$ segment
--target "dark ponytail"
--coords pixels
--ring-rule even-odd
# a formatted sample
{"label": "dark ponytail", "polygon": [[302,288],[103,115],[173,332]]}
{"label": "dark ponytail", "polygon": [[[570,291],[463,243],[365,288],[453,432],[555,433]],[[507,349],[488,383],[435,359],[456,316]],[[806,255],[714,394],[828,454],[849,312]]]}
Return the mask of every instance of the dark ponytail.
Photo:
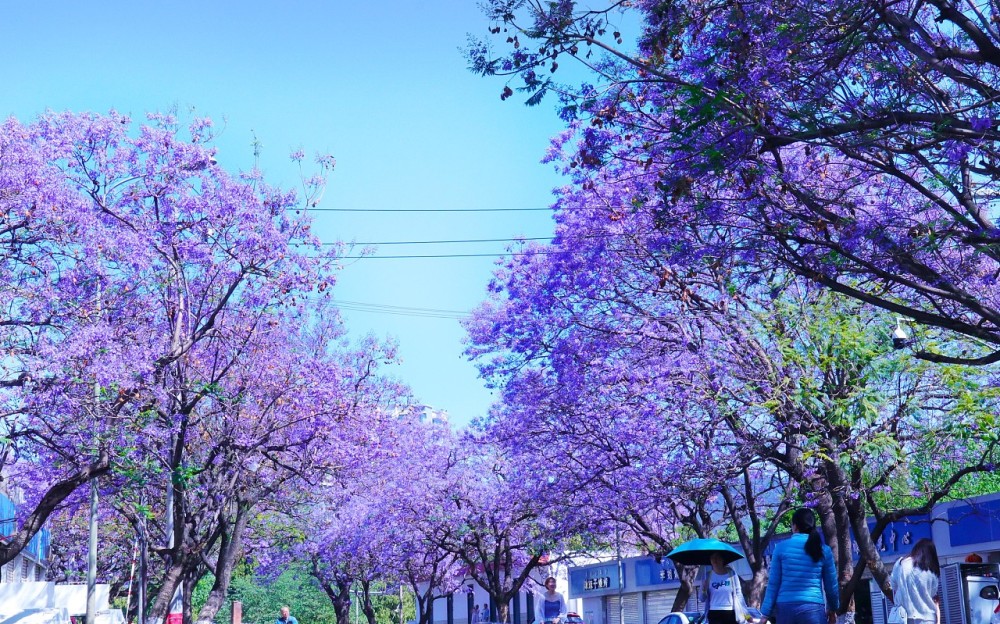
{"label": "dark ponytail", "polygon": [[822,542],[816,527],[816,517],[814,512],[808,508],[799,508],[793,514],[792,519],[792,523],[798,532],[808,535],[805,547],[805,551],[815,562],[819,562],[823,557]]}

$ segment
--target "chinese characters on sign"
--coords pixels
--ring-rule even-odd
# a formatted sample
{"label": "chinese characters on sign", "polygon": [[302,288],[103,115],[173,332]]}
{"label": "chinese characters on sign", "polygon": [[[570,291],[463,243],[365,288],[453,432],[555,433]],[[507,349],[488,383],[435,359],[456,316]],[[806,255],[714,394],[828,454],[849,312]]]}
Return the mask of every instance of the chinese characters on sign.
{"label": "chinese characters on sign", "polygon": [[581,597],[585,595],[603,594],[616,589],[624,585],[624,575],[631,570],[625,569],[619,570],[618,565],[605,565],[596,565],[570,571],[570,598]]}

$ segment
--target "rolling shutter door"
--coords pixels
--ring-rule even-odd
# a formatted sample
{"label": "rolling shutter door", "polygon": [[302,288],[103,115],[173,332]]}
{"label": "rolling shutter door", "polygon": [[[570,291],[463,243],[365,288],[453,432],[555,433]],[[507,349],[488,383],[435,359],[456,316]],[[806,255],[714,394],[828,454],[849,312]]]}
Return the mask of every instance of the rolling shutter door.
{"label": "rolling shutter door", "polygon": [[[642,624],[640,606],[640,594],[636,593],[632,593],[623,595],[624,611],[624,618],[625,624]],[[620,624],[619,607],[619,597],[616,595],[606,596],[607,613],[607,624]]]}
{"label": "rolling shutter door", "polygon": [[606,624],[620,624],[619,615],[619,600],[617,595],[605,597],[605,613],[606,617],[605,620]]}
{"label": "rolling shutter door", "polygon": [[641,594],[635,593],[624,595],[625,613],[625,624],[644,624],[641,618],[640,601]]}
{"label": "rolling shutter door", "polygon": [[656,624],[664,617],[671,612],[676,595],[676,591],[658,591],[656,592],[648,592],[646,595],[646,624]]}

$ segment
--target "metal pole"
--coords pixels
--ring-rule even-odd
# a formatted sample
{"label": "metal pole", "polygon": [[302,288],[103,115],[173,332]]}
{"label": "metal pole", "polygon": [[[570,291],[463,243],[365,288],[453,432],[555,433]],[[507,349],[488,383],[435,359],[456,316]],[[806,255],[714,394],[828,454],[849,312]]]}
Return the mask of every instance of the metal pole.
{"label": "metal pole", "polygon": [[97,516],[98,502],[98,490],[96,478],[91,478],[90,485],[89,535],[88,545],[87,590],[86,613],[85,618],[86,624],[94,624],[96,617],[96,582],[97,560],[98,526]]}
{"label": "metal pole", "polygon": [[[96,477],[91,477],[90,484],[89,530],[88,543],[87,572],[87,592],[85,620],[86,624],[95,624],[96,616],[96,585],[97,563],[98,531],[98,489]],[[94,388],[94,420],[98,418],[100,406],[100,386],[95,381]],[[98,285],[97,295],[98,299],[98,313],[101,307],[101,291]]]}
{"label": "metal pole", "polygon": [[[97,566],[98,522],[97,516],[98,506],[98,490],[96,477],[91,477],[90,484],[90,500],[87,568],[87,590],[85,620],[85,624],[95,624],[96,614],[96,582]],[[93,414],[95,429],[96,431],[100,410],[100,387],[96,379],[93,390],[94,394],[94,410]],[[96,309],[98,317],[102,314],[102,290],[99,276],[96,291]]]}
{"label": "metal pole", "polygon": [[625,624],[625,619],[623,597],[624,575],[621,551],[620,528],[616,525],[615,535],[616,543],[616,548],[618,572],[618,590],[619,624]]}
{"label": "metal pole", "polygon": [[148,577],[147,541],[146,524],[145,515],[140,517],[139,528],[139,538],[140,542],[138,583],[136,620],[137,624],[145,624],[145,609],[147,597]]}
{"label": "metal pole", "polygon": [[[175,507],[174,492],[174,473],[172,469],[170,476],[170,482],[166,494],[165,529],[166,548],[171,551],[175,546],[174,533],[175,529],[174,518]],[[171,610],[177,602],[180,602],[182,611],[183,611],[184,590],[184,576],[182,573],[170,602],[164,622],[171,622]],[[172,565],[173,559],[171,554],[167,554],[164,558],[167,565]],[[173,443],[173,436],[170,441]]]}
{"label": "metal pole", "polygon": [[398,610],[399,620],[399,624],[404,624],[403,619],[403,587],[402,582],[399,587],[399,606]]}
{"label": "metal pole", "polygon": [[124,613],[127,619],[131,604],[132,596],[136,570],[139,546],[139,540],[137,536],[134,546],[129,578],[126,605]]}

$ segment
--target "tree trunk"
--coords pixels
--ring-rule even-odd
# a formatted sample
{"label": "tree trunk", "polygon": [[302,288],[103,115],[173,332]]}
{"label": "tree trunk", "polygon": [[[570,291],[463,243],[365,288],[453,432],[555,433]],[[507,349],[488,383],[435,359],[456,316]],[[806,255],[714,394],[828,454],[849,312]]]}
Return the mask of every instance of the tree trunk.
{"label": "tree trunk", "polygon": [[429,585],[423,594],[418,593],[414,593],[416,600],[416,604],[418,612],[418,624],[432,624],[431,618],[433,613],[432,606],[434,598],[433,594],[434,590],[433,586]]}
{"label": "tree trunk", "polygon": [[[859,551],[859,561],[850,582],[845,585],[844,591],[853,594],[857,584],[853,579],[860,578],[866,566],[871,572],[872,576],[885,592],[888,588],[888,574],[882,562],[878,548],[868,527],[865,509],[860,502],[849,502],[848,507],[848,512],[851,524]],[[876,529],[881,535],[881,530],[877,524]]]}
{"label": "tree trunk", "polygon": [[744,585],[744,594],[747,598],[747,602],[750,606],[759,607],[762,602],[769,576],[767,567],[756,570],[751,580]]}
{"label": "tree trunk", "polygon": [[336,598],[333,602],[337,621],[337,624],[350,624],[350,618],[351,601],[350,592],[350,582],[339,581],[337,585],[339,591]]}
{"label": "tree trunk", "polygon": [[218,557],[214,572],[214,583],[205,603],[202,607],[197,617],[196,624],[210,624],[227,599],[227,594],[236,561],[242,549],[242,537],[249,518],[249,508],[241,504],[237,511],[236,520],[230,533],[224,525],[221,532],[221,538]]}
{"label": "tree trunk", "polygon": [[852,547],[851,524],[849,504],[849,496],[845,496],[845,492],[855,491],[851,484],[847,475],[837,462],[838,455],[831,451],[831,456],[833,460],[825,463],[825,470],[828,475],[827,481],[834,493],[832,497],[833,505],[832,510],[836,526],[837,536],[835,556],[837,562],[838,582],[840,593],[840,606],[839,613],[854,612],[853,593],[853,588],[855,584],[851,583],[854,569]]}
{"label": "tree trunk", "polygon": [[494,621],[503,624],[509,623],[509,597],[498,602],[495,598],[496,606],[496,617]]}
{"label": "tree trunk", "polygon": [[351,607],[350,590],[351,584],[349,581],[339,580],[333,583],[320,581],[321,586],[330,599],[334,609],[337,624],[350,624],[350,611]]}
{"label": "tree trunk", "polygon": [[154,602],[147,615],[147,622],[155,622],[164,620],[177,587],[181,584],[184,568],[183,564],[175,563],[168,567],[161,586]]}
{"label": "tree trunk", "polygon": [[536,553],[522,566],[516,576],[511,576],[510,571],[514,569],[513,560],[515,549],[510,546],[506,537],[502,546],[495,550],[503,552],[504,565],[485,565],[486,561],[479,561],[465,552],[456,553],[470,569],[470,576],[478,585],[486,590],[495,606],[496,613],[492,614],[491,621],[503,624],[509,623],[509,604],[516,597],[532,572],[538,568],[541,555]]}
{"label": "tree trunk", "polygon": [[182,620],[184,624],[192,624],[193,609],[192,604],[193,590],[198,578],[192,571],[184,575],[182,583],[183,590],[182,599]]}
{"label": "tree trunk", "polygon": [[369,624],[376,624],[375,611],[372,604],[370,594],[370,588],[371,582],[368,580],[363,580],[361,583],[362,594],[361,609]]}
{"label": "tree trunk", "polygon": [[697,590],[695,586],[695,580],[699,567],[697,566],[689,566],[677,565],[676,567],[681,584],[678,591],[671,611],[685,611],[688,601],[693,593]]}

